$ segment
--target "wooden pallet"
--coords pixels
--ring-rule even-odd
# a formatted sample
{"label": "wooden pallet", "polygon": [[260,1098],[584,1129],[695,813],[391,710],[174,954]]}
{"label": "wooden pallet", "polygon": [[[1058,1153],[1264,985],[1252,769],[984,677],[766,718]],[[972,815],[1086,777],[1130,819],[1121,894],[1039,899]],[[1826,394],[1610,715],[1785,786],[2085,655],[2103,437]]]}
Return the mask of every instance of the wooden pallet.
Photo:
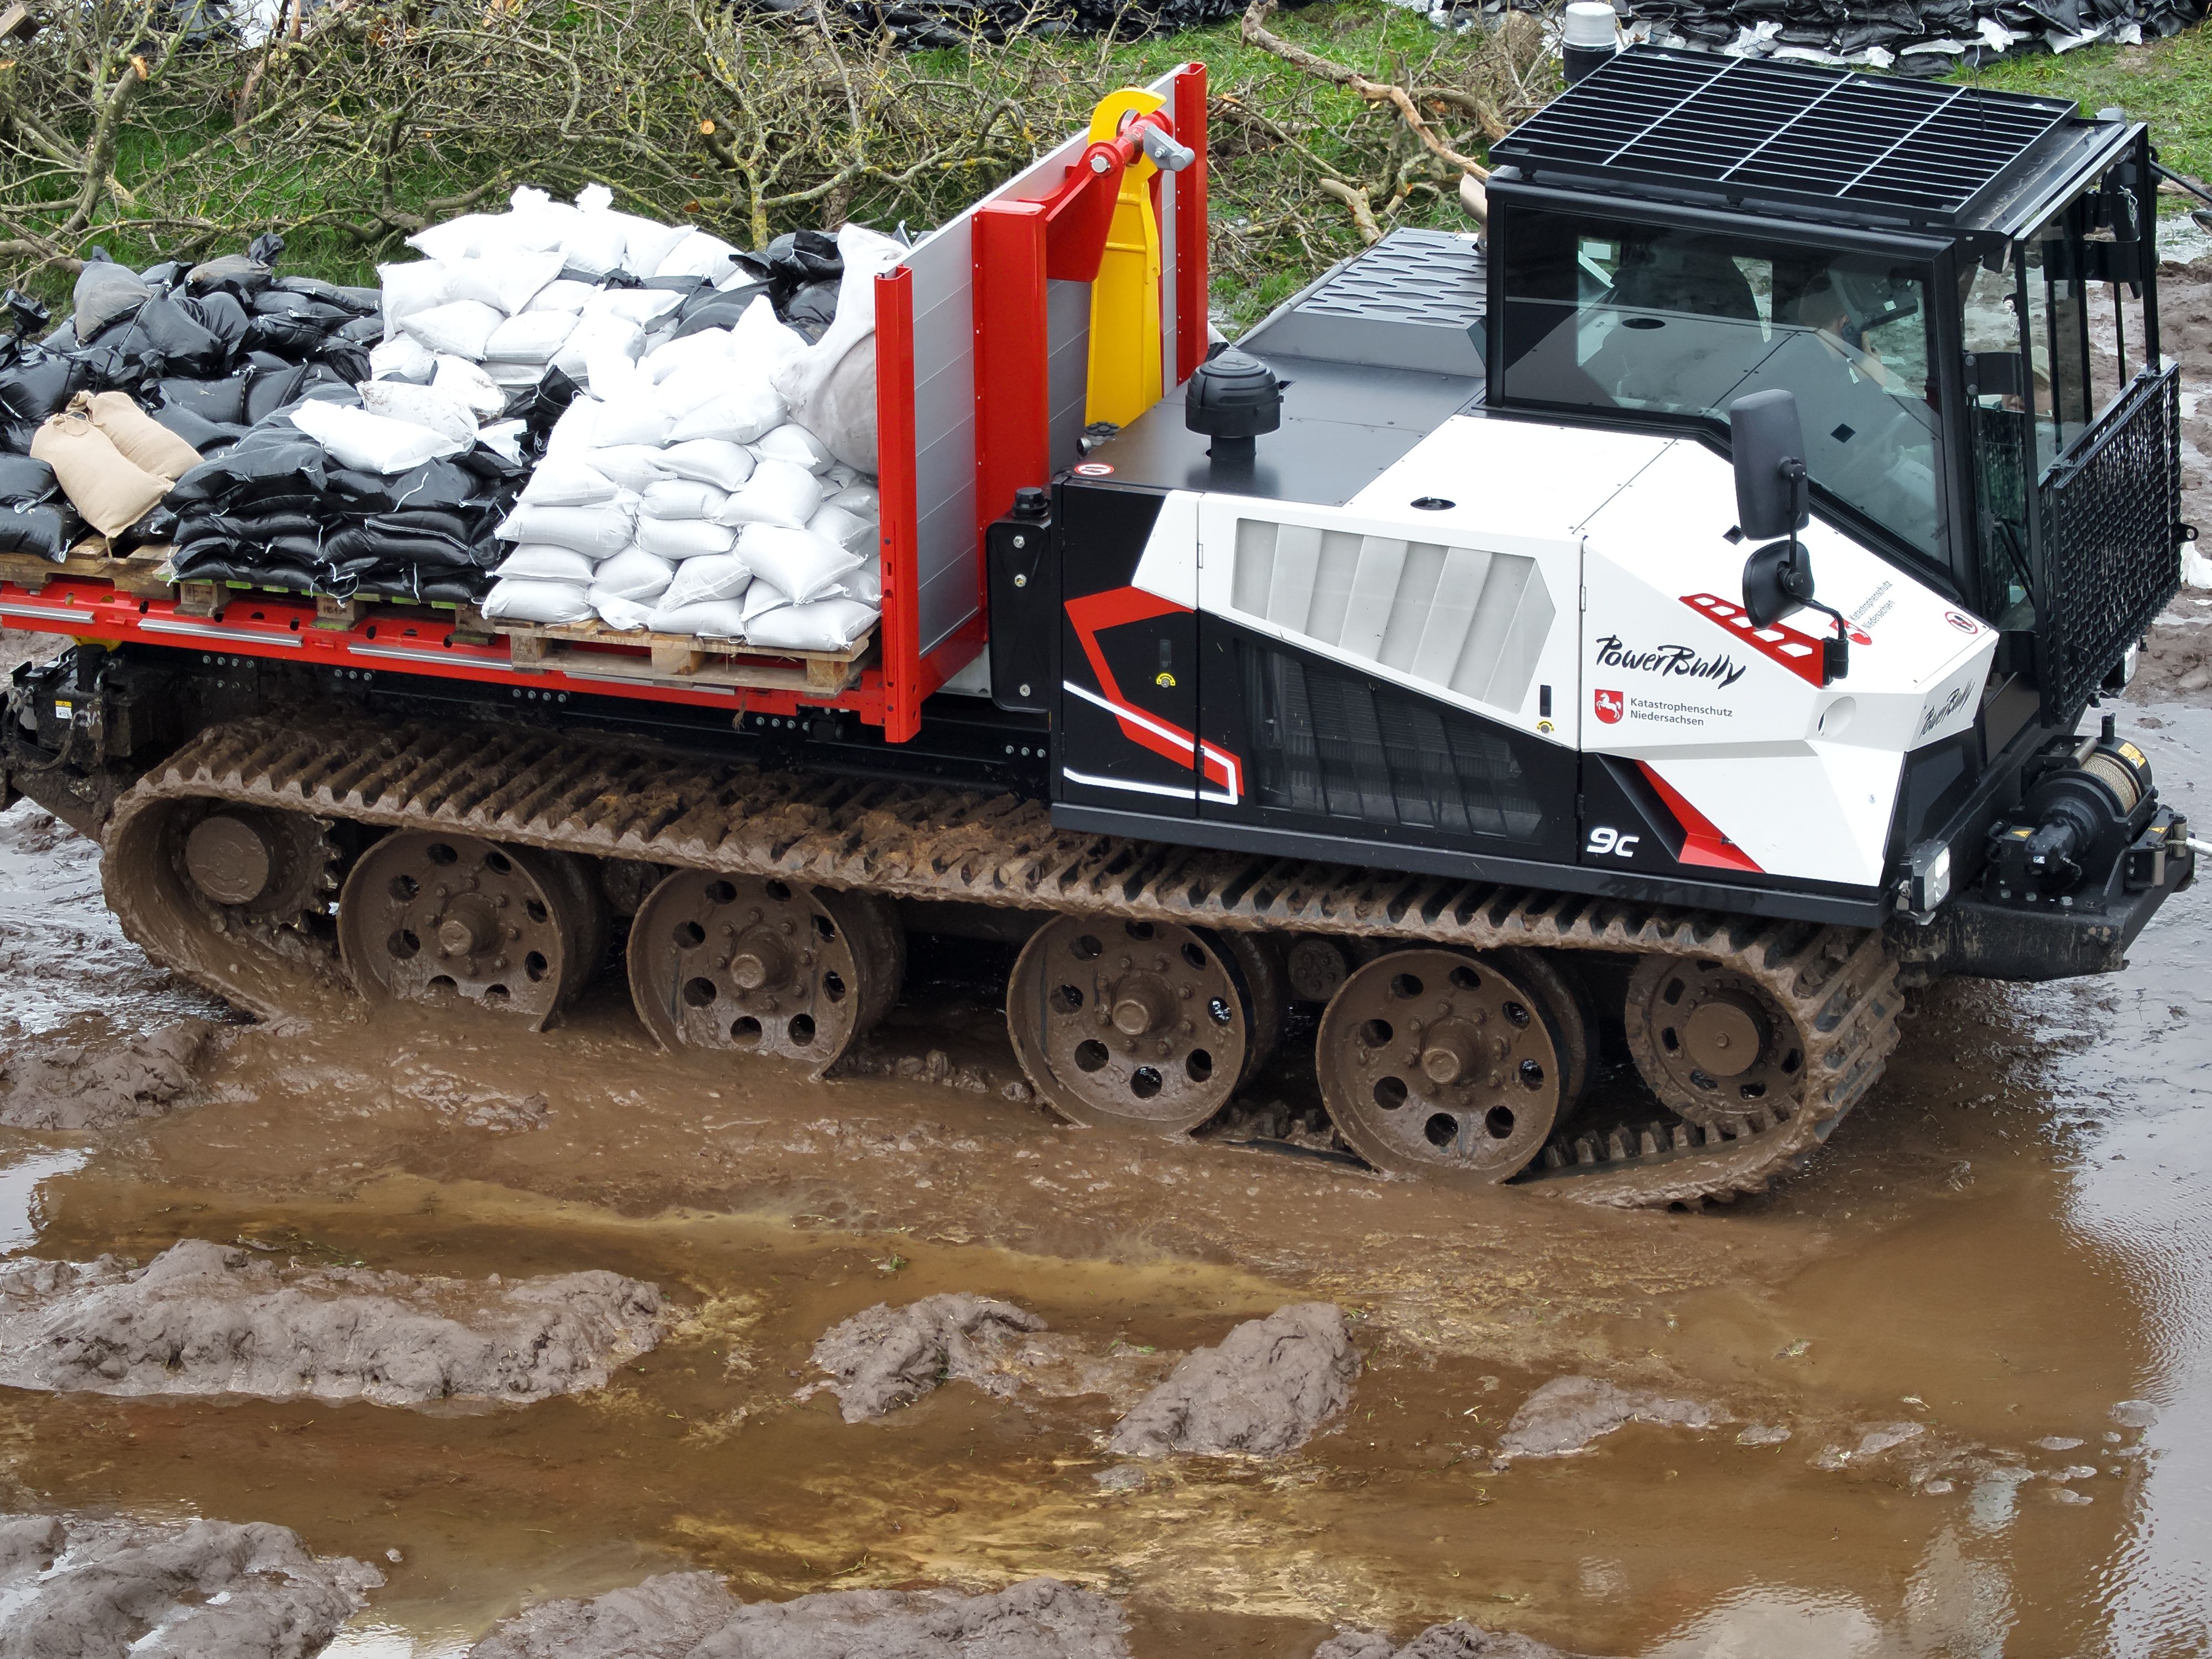
{"label": "wooden pallet", "polygon": [[483,624],[508,640],[512,664],[526,671],[552,670],[624,679],[800,692],[811,697],[833,697],[856,685],[876,643],[874,629],[842,652],[828,653],[760,648],[697,636],[617,630],[594,621],[564,625],[494,621]]}
{"label": "wooden pallet", "polygon": [[54,580],[95,580],[111,583],[117,590],[137,598],[161,599],[169,597],[169,583],[165,574],[172,550],[166,545],[143,548],[124,558],[111,557],[104,540],[90,539],[74,548],[59,563],[31,554],[0,553],[0,579],[36,592]]}

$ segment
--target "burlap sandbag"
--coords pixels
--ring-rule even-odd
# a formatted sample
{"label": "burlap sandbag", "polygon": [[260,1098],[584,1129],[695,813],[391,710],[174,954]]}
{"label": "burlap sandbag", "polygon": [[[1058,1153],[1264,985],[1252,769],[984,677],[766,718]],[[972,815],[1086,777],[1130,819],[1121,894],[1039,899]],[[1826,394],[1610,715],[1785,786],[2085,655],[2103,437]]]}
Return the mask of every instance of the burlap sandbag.
{"label": "burlap sandbag", "polygon": [[[112,391],[89,396],[79,394],[91,421],[124,455],[144,471],[173,482],[200,463],[201,456],[189,443],[145,413],[126,392]],[[73,401],[71,412],[78,412]]]}
{"label": "burlap sandbag", "polygon": [[171,482],[145,470],[126,456],[85,416],[65,413],[52,416],[39,428],[31,445],[31,455],[52,468],[64,491],[82,516],[104,535],[113,537],[137,521],[167,495]]}

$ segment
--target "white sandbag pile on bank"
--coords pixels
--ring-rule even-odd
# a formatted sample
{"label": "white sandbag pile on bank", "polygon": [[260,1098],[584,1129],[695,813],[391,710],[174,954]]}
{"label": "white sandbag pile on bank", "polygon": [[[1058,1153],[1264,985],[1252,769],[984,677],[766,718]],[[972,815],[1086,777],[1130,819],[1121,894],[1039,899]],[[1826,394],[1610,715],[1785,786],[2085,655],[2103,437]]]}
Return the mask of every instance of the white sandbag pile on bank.
{"label": "white sandbag pile on bank", "polygon": [[903,252],[892,240],[849,225],[836,239],[843,265],[834,319],[814,343],[780,320],[766,293],[753,298],[732,326],[705,326],[632,351],[629,336],[603,330],[578,349],[585,391],[555,424],[543,459],[496,534],[514,547],[483,608],[495,619],[556,623],[596,620],[617,629],[681,635],[783,650],[838,651],[865,636],[880,615],[879,507],[874,483],[873,279]]}

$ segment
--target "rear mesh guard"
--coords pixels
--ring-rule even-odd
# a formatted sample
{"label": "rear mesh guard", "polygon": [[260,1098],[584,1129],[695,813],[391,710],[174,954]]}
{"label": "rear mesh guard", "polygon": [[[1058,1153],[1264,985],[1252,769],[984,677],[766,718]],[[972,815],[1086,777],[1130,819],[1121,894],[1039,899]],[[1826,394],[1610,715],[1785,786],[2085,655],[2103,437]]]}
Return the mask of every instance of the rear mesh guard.
{"label": "rear mesh guard", "polygon": [[2055,465],[2044,493],[2045,587],[2039,674],[2047,713],[2069,728],[2130,645],[2144,633],[2179,588],[2179,558],[2171,503],[2177,500],[2180,473],[2179,370],[2177,366],[2140,376],[2129,392],[2086,431],[2070,457]]}

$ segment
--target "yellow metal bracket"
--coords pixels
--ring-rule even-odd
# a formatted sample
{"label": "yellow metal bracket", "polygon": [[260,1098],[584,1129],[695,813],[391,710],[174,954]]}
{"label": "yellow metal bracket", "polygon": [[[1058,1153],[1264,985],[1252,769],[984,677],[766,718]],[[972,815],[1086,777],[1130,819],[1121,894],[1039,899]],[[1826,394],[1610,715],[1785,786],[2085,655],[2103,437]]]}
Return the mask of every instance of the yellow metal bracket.
{"label": "yellow metal bracket", "polygon": [[[1158,170],[1140,149],[1133,161],[1125,167],[1104,252],[1092,289],[1085,421],[1127,425],[1162,397],[1161,238],[1150,183]],[[1096,106],[1088,135],[1092,143],[1113,141],[1130,120],[1164,107],[1164,98],[1139,88],[1124,88],[1109,94]]]}

